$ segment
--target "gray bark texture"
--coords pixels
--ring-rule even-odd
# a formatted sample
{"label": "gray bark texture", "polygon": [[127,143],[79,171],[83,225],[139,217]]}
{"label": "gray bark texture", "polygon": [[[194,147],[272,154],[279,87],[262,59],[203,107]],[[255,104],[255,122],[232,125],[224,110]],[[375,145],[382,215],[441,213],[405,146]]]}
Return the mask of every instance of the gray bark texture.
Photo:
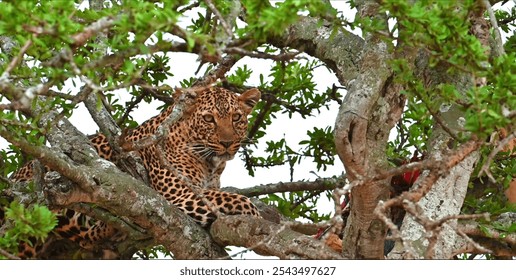
{"label": "gray bark texture", "polygon": [[[406,215],[401,228],[402,239],[405,243],[404,247],[399,240],[394,249],[390,252],[389,257],[394,259],[405,258],[449,259],[455,256],[457,250],[466,242],[463,237],[459,235],[457,219],[452,219],[433,229],[427,228],[428,221],[437,221],[459,214],[466,195],[471,174],[479,158],[479,151],[473,151],[460,162],[438,177],[429,191],[416,203],[420,210],[416,218],[412,215]],[[428,157],[438,160],[442,160],[450,153],[454,151],[453,147],[456,142],[455,137],[463,127],[464,121],[463,111],[455,105],[451,106],[442,100],[439,112],[435,115],[434,126],[429,144]],[[467,73],[451,74],[447,71],[448,67],[442,64],[432,68],[428,66],[428,58],[425,54],[419,53],[416,63],[416,71],[427,85],[437,85],[441,83],[453,84],[461,93],[473,86],[474,78]],[[471,19],[474,24],[473,28],[484,33],[489,31],[481,15]],[[415,184],[417,186],[424,183],[429,173],[423,174]],[[474,34],[487,45],[485,34]],[[422,223],[420,219],[428,219],[426,223]]]}

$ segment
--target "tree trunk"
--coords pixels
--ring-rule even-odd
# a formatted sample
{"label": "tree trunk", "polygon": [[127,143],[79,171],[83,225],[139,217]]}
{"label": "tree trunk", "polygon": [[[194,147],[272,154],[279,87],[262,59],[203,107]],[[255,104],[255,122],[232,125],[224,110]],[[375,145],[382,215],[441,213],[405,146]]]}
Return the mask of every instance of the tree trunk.
{"label": "tree trunk", "polygon": [[[469,180],[479,156],[479,151],[475,150],[446,173],[441,175],[433,185],[430,190],[417,204],[422,210],[421,217],[433,221],[437,221],[446,217],[456,215],[460,213],[467,191]],[[449,259],[453,257],[453,252],[463,245],[464,241],[457,233],[457,219],[443,223],[442,228],[432,229],[424,228],[421,222],[417,222],[412,215],[406,215],[401,228],[403,241],[408,243],[408,248],[412,249],[410,258]],[[445,159],[447,155],[454,151],[459,144],[457,136],[463,130],[464,118],[463,110],[456,105],[451,105],[441,100],[439,112],[434,113],[434,126],[428,145],[428,153],[427,157],[440,160]],[[416,62],[418,75],[429,88],[442,84],[452,84],[459,92],[464,93],[475,84],[481,85],[481,81],[475,81],[473,76],[467,73],[450,74],[449,66],[442,63],[430,68],[428,55],[421,52]],[[488,47],[489,30],[484,18],[483,19],[483,9],[472,19],[473,25],[470,30],[477,36],[484,46]],[[399,240],[389,255],[390,258],[402,258],[407,257],[407,244],[404,249]],[[417,186],[426,179],[424,173],[413,186]]]}

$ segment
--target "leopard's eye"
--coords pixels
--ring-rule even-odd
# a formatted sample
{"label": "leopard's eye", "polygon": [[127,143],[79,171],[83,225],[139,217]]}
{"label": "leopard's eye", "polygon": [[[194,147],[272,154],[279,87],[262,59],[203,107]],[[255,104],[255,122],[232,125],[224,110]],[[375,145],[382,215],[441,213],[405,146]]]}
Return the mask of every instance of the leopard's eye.
{"label": "leopard's eye", "polygon": [[208,114],[205,114],[202,116],[204,120],[205,121],[209,123],[215,123],[214,116],[212,114],[206,113]]}
{"label": "leopard's eye", "polygon": [[232,119],[234,122],[239,121],[241,119],[242,115],[239,113],[235,113],[234,115],[233,113]]}

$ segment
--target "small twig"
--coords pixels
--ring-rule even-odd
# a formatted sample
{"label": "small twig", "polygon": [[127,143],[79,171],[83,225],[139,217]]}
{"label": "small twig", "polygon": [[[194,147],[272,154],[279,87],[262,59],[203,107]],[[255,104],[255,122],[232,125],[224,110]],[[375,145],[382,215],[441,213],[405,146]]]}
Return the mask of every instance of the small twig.
{"label": "small twig", "polygon": [[21,260],[20,258],[0,248],[0,254],[8,258],[8,259],[15,260]]}
{"label": "small twig", "polygon": [[66,49],[64,51],[64,56],[68,61],[74,73],[75,74],[89,87],[93,90],[93,93],[99,92],[103,92],[103,88],[96,84],[91,80],[87,77],[81,73],[81,71],[75,63],[72,52],[70,50]]}
{"label": "small twig", "polygon": [[127,104],[126,105],[125,111],[121,118],[117,120],[117,125],[120,126],[122,125],[132,112],[133,109],[143,100],[146,95],[146,94],[142,93],[144,94],[137,95],[135,99]]}
{"label": "small twig", "polygon": [[516,131],[513,131],[512,133],[500,141],[495,148],[491,151],[481,169],[480,169],[478,177],[480,177],[485,173],[492,182],[496,182],[496,181],[489,170],[489,167],[495,156],[503,149],[512,141],[516,138]]}
{"label": "small twig", "polygon": [[271,59],[275,61],[289,61],[291,60],[301,53],[302,52],[298,51],[283,53],[275,55],[276,54],[271,54],[262,52],[254,51],[249,51],[245,49],[238,47],[229,47],[225,49],[225,52],[231,54],[237,54],[250,57],[256,58],[267,59]]}
{"label": "small twig", "polygon": [[6,177],[2,176],[0,176],[0,182],[2,182],[4,184],[11,185],[12,183],[12,181]]}
{"label": "small twig", "polygon": [[193,2],[193,3],[182,8],[177,11],[180,15],[181,14],[191,9],[199,6],[200,4],[200,2],[196,1],[197,2]]}
{"label": "small twig", "polygon": [[[513,15],[503,19],[497,20],[498,25],[506,25],[515,21],[516,21],[516,15]],[[515,1],[516,2],[515,0],[512,1]]]}
{"label": "small twig", "polygon": [[32,44],[33,43],[32,40],[29,39],[20,50],[20,51],[17,56],[14,57],[11,61],[6,69],[3,74],[4,76],[5,74],[9,75],[12,70],[17,66],[22,59],[25,53]]}
{"label": "small twig", "polygon": [[[458,233],[456,234],[462,235],[456,227],[446,223],[452,220],[464,219],[468,219],[489,218],[489,214],[486,213],[482,214],[450,215],[443,217],[437,221],[433,221],[427,217],[424,216],[422,209],[420,209],[419,214],[420,215],[419,220],[424,222],[420,224],[422,224],[426,231],[430,235],[428,238],[429,244],[425,253],[425,259],[432,259],[434,255],[435,247],[437,245],[438,237],[445,223]],[[483,250],[487,250],[469,238],[465,239],[472,244],[476,248],[483,248]]]}
{"label": "small twig", "polygon": [[441,126],[442,129],[446,132],[456,141],[460,142],[460,140],[457,134],[448,127],[439,114],[435,112],[427,102],[423,98],[420,94],[416,92],[416,96],[421,100],[422,100],[429,112],[437,123]]}
{"label": "small twig", "polygon": [[[81,32],[71,35],[72,42],[71,43],[71,47],[74,49],[82,45],[89,39],[94,35],[114,25],[119,18],[120,17],[116,17],[109,16],[100,19],[88,26]],[[67,60],[69,49],[64,47],[62,50],[50,59],[42,63],[43,66],[52,66],[57,68],[63,66]]]}
{"label": "small twig", "polygon": [[130,81],[124,83],[109,87],[102,87],[98,85],[93,81],[84,75],[83,76],[82,72],[76,64],[73,58],[71,51],[67,50],[65,56],[69,63],[74,73],[89,87],[93,90],[93,93],[100,92],[106,92],[128,87],[136,83],[141,76],[142,76],[143,72],[147,67],[150,62],[151,58],[150,54],[147,54],[145,62],[143,66],[138,70]]}
{"label": "small twig", "polygon": [[73,95],[57,91],[49,89],[48,91],[44,92],[43,91],[40,95],[44,96],[53,97],[57,97],[61,98],[65,100],[73,100],[75,97],[75,95]]}
{"label": "small twig", "polygon": [[248,253],[252,251],[251,249],[245,249],[241,251],[228,256],[228,257],[222,259],[232,259],[240,255],[242,255],[246,253]]}
{"label": "small twig", "polygon": [[388,208],[392,208],[386,202],[380,201],[374,211],[374,213],[379,219],[383,221],[385,225],[389,228],[391,232],[391,236],[387,238],[392,240],[401,242],[402,245],[406,254],[404,258],[413,259],[418,255],[410,244],[410,243],[404,240],[400,231],[397,225],[391,220],[386,213],[388,213]]}
{"label": "small twig", "polygon": [[213,84],[218,80],[225,80],[225,74],[237,63],[240,58],[235,55],[228,55],[224,57],[219,62],[217,67],[213,69],[202,78],[197,80],[193,85],[193,87],[198,87],[209,86]]}
{"label": "small twig", "polygon": [[478,224],[462,224],[458,226],[460,230],[469,236],[480,237],[485,237],[491,239],[497,240],[501,240],[507,243],[508,245],[513,247],[516,246],[516,233],[509,233],[501,231],[488,227],[483,230],[481,230]]}
{"label": "small twig", "polygon": [[[476,242],[472,239],[466,234],[461,230],[459,228],[455,228],[456,233],[462,237],[479,252],[487,254],[492,253],[492,251],[482,246]],[[452,254],[455,255],[457,254]]]}
{"label": "small twig", "polygon": [[152,86],[147,84],[142,81],[140,81],[137,85],[141,87],[144,91],[145,94],[149,94],[150,95],[156,99],[161,101],[167,104],[173,104],[175,99],[171,96],[166,94],[162,94],[159,92],[171,91],[175,90],[173,88],[167,85],[159,86]]}
{"label": "small twig", "polygon": [[259,128],[262,124],[273,104],[273,100],[269,99],[270,100],[265,100],[265,103],[262,108],[258,113],[257,117],[256,117],[252,127],[249,130],[247,136],[249,139],[253,139],[256,134],[257,133]]}
{"label": "small twig", "polygon": [[90,25],[84,28],[82,32],[74,34],[71,37],[73,41],[72,45],[76,47],[83,45],[84,43],[96,34],[100,32],[109,27],[113,26],[118,19],[118,17],[107,16],[100,19],[94,22]]}
{"label": "small twig", "polygon": [[483,0],[482,2],[487,10],[494,33],[495,41],[496,41],[495,45],[496,51],[496,55],[502,55],[506,52],[504,52],[503,43],[500,32],[496,17],[494,14],[492,7],[489,1],[487,0]]}
{"label": "small twig", "polygon": [[270,93],[265,93],[263,94],[262,95],[262,100],[268,101],[270,100],[276,104],[280,105],[288,109],[289,111],[296,112],[303,116],[311,116],[311,111],[312,111],[308,106],[304,107],[300,107],[298,106],[292,105],[289,103],[276,97],[274,94]]}
{"label": "small twig", "polygon": [[55,36],[57,32],[55,31],[58,31],[54,28],[50,27],[49,26],[45,24],[45,26],[32,26],[25,24],[21,26],[24,30],[31,33],[35,36],[42,35],[46,35]]}
{"label": "small twig", "polygon": [[211,0],[204,0],[209,9],[213,12],[218,19],[229,38],[233,37],[233,33],[231,28],[225,20],[220,12],[215,6]]}
{"label": "small twig", "polygon": [[487,213],[483,213],[479,214],[468,214],[450,215],[446,216],[432,223],[436,224],[432,226],[439,226],[451,220],[456,220],[463,219],[461,220],[467,219],[465,220],[482,219],[489,219],[491,214]]}
{"label": "small twig", "polygon": [[308,194],[310,195],[305,196],[298,200],[293,202],[290,208],[291,211],[308,200],[321,194],[325,190],[317,190],[312,192]]}
{"label": "small twig", "polygon": [[11,120],[2,118],[0,118],[0,123],[2,127],[0,127],[0,130],[4,129],[8,126],[16,126],[24,129],[29,131],[36,130],[43,134],[46,134],[46,129],[42,128],[35,127],[30,124],[31,123],[26,123],[19,121],[15,120]]}
{"label": "small twig", "polygon": [[342,102],[341,98],[338,98],[337,93],[337,91],[339,88],[344,89],[343,87],[339,87],[335,85],[335,82],[332,86],[331,93],[329,94],[330,98],[330,99],[335,101],[340,105],[342,105],[343,100]]}

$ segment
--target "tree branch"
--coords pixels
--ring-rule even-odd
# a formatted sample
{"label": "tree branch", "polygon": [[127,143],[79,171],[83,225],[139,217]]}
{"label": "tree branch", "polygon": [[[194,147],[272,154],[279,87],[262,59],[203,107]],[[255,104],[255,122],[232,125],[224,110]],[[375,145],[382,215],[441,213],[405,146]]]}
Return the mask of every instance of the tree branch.
{"label": "tree branch", "polygon": [[63,187],[57,184],[58,180],[51,180],[47,176],[45,193],[52,205],[66,208],[77,203],[94,203],[119,217],[128,219],[147,231],[154,239],[156,244],[163,244],[178,259],[209,259],[227,256],[223,249],[213,242],[207,232],[201,228],[189,217],[170,203],[163,197],[148,186],[121,172],[112,165],[105,164],[103,169],[81,166],[83,176],[87,176],[100,183],[89,193],[77,187],[69,186],[66,192],[62,191]]}
{"label": "tree branch", "polygon": [[364,40],[358,36],[351,33],[342,28],[338,28],[334,33],[336,27],[332,26],[326,22],[321,25],[319,19],[308,17],[301,17],[298,21],[290,26],[281,36],[271,38],[267,41],[279,48],[290,47],[306,53],[317,58],[326,63],[327,66],[334,71],[342,85],[348,85],[349,82],[357,77],[359,70],[359,64],[364,46]]}
{"label": "tree branch", "polygon": [[229,54],[238,54],[243,56],[254,57],[252,58],[270,59],[276,61],[288,61],[294,59],[297,55],[301,53],[302,52],[297,51],[278,54],[272,54],[260,52],[255,51],[255,52],[251,51],[238,47],[229,47],[225,49],[225,52]]}
{"label": "tree branch", "polygon": [[494,50],[496,56],[500,56],[504,54],[505,52],[503,47],[503,43],[497,21],[496,16],[495,16],[492,8],[491,5],[488,0],[482,0],[482,4],[483,4],[488,13],[489,17],[492,27],[495,39]]}
{"label": "tree branch", "polygon": [[20,258],[0,248],[0,255],[2,255],[6,257],[7,259],[16,260],[20,260]]}
{"label": "tree branch", "polygon": [[204,0],[204,1],[208,7],[215,15],[218,19],[227,35],[228,38],[231,38],[233,35],[232,29],[228,23],[226,21],[220,12],[215,6],[211,0]]}
{"label": "tree branch", "polygon": [[270,194],[277,193],[288,192],[305,191],[332,190],[339,187],[343,186],[345,183],[345,177],[340,177],[336,178],[321,178],[314,181],[281,182],[277,183],[261,185],[249,188],[241,189],[233,187],[226,187],[221,189],[228,192],[238,193],[248,197],[253,197]]}
{"label": "tree branch", "polygon": [[241,246],[252,249],[259,254],[277,256],[281,259],[342,259],[341,256],[323,243],[310,237],[291,230],[285,225],[280,225],[266,221],[262,219],[243,216],[224,216],[217,219],[210,228],[210,232],[215,241],[220,244]]}

